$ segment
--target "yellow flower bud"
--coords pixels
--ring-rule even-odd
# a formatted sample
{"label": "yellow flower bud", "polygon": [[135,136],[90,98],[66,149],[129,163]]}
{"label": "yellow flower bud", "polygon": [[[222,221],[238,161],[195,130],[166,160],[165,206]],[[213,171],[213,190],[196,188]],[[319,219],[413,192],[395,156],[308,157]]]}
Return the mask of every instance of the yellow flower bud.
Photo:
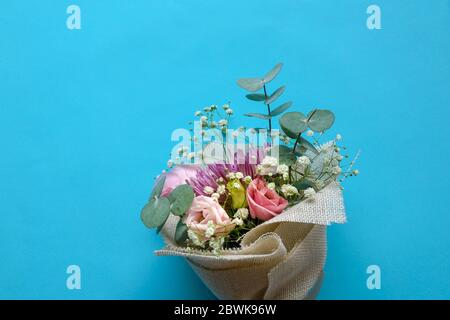
{"label": "yellow flower bud", "polygon": [[232,200],[232,205],[233,209],[237,209],[247,207],[246,195],[246,191],[244,186],[242,184],[239,179],[231,179],[227,184],[227,189],[229,192],[231,196]]}

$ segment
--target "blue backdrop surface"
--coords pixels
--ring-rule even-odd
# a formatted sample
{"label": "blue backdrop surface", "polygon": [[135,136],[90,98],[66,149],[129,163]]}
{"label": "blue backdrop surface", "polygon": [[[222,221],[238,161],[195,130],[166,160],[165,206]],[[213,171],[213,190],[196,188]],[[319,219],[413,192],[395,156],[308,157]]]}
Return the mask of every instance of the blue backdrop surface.
{"label": "blue backdrop surface", "polygon": [[[234,84],[238,77],[261,74],[280,60],[286,65],[275,83],[287,85],[286,98],[293,100],[296,108],[305,112],[313,107],[331,108],[337,116],[335,127],[354,151],[361,147],[360,176],[346,183],[345,198],[349,224],[330,226],[329,231],[329,252],[320,299],[450,298],[449,134],[450,100],[450,1],[440,0],[315,1],[309,0],[188,1],[174,0],[20,1],[1,1],[0,15],[0,298],[123,299],[179,299],[214,298],[181,258],[155,257],[152,252],[162,246],[160,238],[142,225],[138,214],[146,201],[155,176],[165,167],[172,144],[170,137],[172,130],[186,126],[194,111],[207,105],[230,102],[239,116],[255,107],[243,98],[244,92]],[[66,285],[66,267],[73,264],[81,266],[82,290],[67,290]],[[69,30],[66,26],[67,6],[77,4],[81,10],[81,30]],[[366,27],[367,6],[377,4],[381,10],[381,30],[371,30]],[[381,269],[381,290],[368,290],[366,267],[377,264]]]}

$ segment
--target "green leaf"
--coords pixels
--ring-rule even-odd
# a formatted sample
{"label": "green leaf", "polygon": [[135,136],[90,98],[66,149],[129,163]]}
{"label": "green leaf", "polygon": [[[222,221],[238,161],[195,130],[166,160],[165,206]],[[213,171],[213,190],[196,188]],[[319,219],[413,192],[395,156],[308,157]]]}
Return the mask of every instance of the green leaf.
{"label": "green leaf", "polygon": [[308,125],[310,129],[316,132],[322,132],[330,128],[333,124],[335,120],[335,117],[332,111],[327,110],[315,109],[308,114]]}
{"label": "green leaf", "polygon": [[284,164],[288,166],[292,165],[296,162],[297,158],[290,148],[284,145],[278,145],[271,148],[271,153],[272,155],[276,154],[277,151],[278,155],[278,160],[280,164]]}
{"label": "green leaf", "polygon": [[302,155],[305,154],[306,151],[309,151],[316,155],[319,154],[316,147],[303,137],[300,137],[299,141],[295,149],[295,153],[298,155]]}
{"label": "green leaf", "polygon": [[151,193],[149,200],[151,200],[155,198],[156,197],[160,197],[165,181],[166,177],[165,175],[162,175],[157,181]]}
{"label": "green leaf", "polygon": [[169,195],[169,200],[171,205],[170,210],[174,215],[181,216],[190,208],[192,203],[195,196],[192,187],[186,184],[184,184],[176,187]]}
{"label": "green leaf", "polygon": [[257,93],[255,94],[247,94],[246,96],[249,100],[256,101],[263,101],[265,100],[265,96],[266,95]]}
{"label": "green leaf", "polygon": [[285,90],[285,86],[283,86],[279,88],[265,101],[265,104],[270,104],[272,103],[282,95]]}
{"label": "green leaf", "polygon": [[180,219],[176,227],[175,236],[175,240],[178,245],[183,245],[188,237],[188,228],[186,224],[181,221],[181,219]]}
{"label": "green leaf", "polygon": [[272,117],[277,116],[281,114],[289,108],[292,104],[292,102],[287,102],[283,104],[271,111],[271,115]]}
{"label": "green leaf", "polygon": [[245,115],[245,116],[258,118],[261,119],[267,120],[271,118],[271,116],[265,114],[257,113],[248,113],[243,115]]}
{"label": "green leaf", "polygon": [[246,90],[253,92],[257,91],[262,88],[264,84],[261,79],[257,78],[245,78],[237,80],[237,83],[240,87]]}
{"label": "green leaf", "polygon": [[153,199],[142,209],[141,214],[141,219],[145,225],[149,228],[156,228],[164,224],[168,217],[170,212],[170,202],[167,198],[163,197],[164,198],[159,198]]}
{"label": "green leaf", "polygon": [[314,183],[308,180],[304,179],[301,180],[293,183],[293,186],[297,188],[299,191],[308,189],[309,188],[314,188]]}
{"label": "green leaf", "polygon": [[279,73],[281,70],[283,65],[282,63],[278,63],[275,67],[264,76],[263,80],[264,84],[268,83],[274,79]]}
{"label": "green leaf", "polygon": [[307,130],[306,118],[304,114],[300,112],[288,112],[283,115],[279,120],[280,127],[287,136],[294,139],[297,139],[298,135],[303,132]]}

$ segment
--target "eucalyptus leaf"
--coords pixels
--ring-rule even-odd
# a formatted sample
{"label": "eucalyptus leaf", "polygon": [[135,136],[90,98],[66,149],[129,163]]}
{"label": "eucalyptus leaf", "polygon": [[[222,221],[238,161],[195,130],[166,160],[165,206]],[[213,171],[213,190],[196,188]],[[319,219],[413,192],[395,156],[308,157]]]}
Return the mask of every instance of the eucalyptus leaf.
{"label": "eucalyptus leaf", "polygon": [[292,104],[292,102],[287,102],[283,104],[271,111],[271,115],[272,117],[277,116],[281,114],[289,108]]}
{"label": "eucalyptus leaf", "polygon": [[283,86],[279,88],[269,97],[268,98],[265,102],[265,104],[270,104],[272,103],[282,95],[285,90],[285,86]]}
{"label": "eucalyptus leaf", "polygon": [[271,118],[271,116],[265,114],[257,113],[249,113],[245,114],[245,116],[258,118],[261,119],[267,120]]}
{"label": "eucalyptus leaf", "polygon": [[150,196],[150,200],[151,200],[157,197],[160,197],[162,190],[163,189],[166,177],[165,175],[161,175],[157,180],[155,186],[154,186]]}
{"label": "eucalyptus leaf", "polygon": [[188,228],[186,224],[181,221],[181,218],[176,227],[175,236],[175,240],[178,245],[183,245],[187,239],[188,237]]}
{"label": "eucalyptus leaf", "polygon": [[192,187],[186,184],[177,186],[169,195],[168,198],[170,202],[170,210],[174,215],[181,216],[190,208],[192,203],[195,196]]}
{"label": "eucalyptus leaf", "polygon": [[308,180],[304,179],[301,180],[293,183],[293,186],[297,188],[299,191],[308,189],[309,188],[314,188],[314,183]]}
{"label": "eucalyptus leaf", "polygon": [[319,154],[316,147],[303,137],[300,137],[296,147],[295,149],[295,153],[298,155],[302,155],[305,154],[306,151],[310,151],[311,152],[315,155]]}
{"label": "eucalyptus leaf", "polygon": [[153,199],[142,209],[141,214],[141,219],[145,225],[149,228],[156,228],[164,224],[170,212],[170,202],[167,198],[163,197],[164,198],[157,198]]}
{"label": "eucalyptus leaf", "polygon": [[266,84],[273,80],[279,73],[281,70],[283,65],[282,63],[278,63],[275,67],[264,76],[263,80],[264,84]]}
{"label": "eucalyptus leaf", "polygon": [[288,112],[283,115],[279,120],[280,127],[287,136],[294,139],[297,139],[298,135],[303,132],[307,130],[306,118],[304,114],[300,112]]}
{"label": "eucalyptus leaf", "polygon": [[316,132],[322,132],[330,128],[333,124],[335,120],[335,117],[332,111],[327,110],[315,109],[308,114],[308,125],[310,129]]}
{"label": "eucalyptus leaf", "polygon": [[278,145],[271,148],[271,153],[272,155],[278,153],[278,160],[280,164],[284,164],[288,166],[292,165],[296,162],[297,158],[296,156],[288,146],[282,145]]}
{"label": "eucalyptus leaf", "polygon": [[256,78],[242,78],[237,81],[237,84],[242,88],[249,91],[253,92],[257,91],[263,87],[264,85],[262,79]]}
{"label": "eucalyptus leaf", "polygon": [[249,100],[256,101],[263,101],[265,100],[265,96],[266,95],[257,93],[255,94],[247,94],[246,96]]}

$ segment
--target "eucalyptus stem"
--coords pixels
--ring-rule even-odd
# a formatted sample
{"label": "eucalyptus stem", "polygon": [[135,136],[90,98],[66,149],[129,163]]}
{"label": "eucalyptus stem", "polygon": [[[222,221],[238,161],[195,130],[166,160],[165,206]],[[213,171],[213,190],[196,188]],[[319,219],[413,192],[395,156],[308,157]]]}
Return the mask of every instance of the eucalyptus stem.
{"label": "eucalyptus stem", "polygon": [[295,151],[297,146],[299,142],[301,137],[301,133],[300,133],[297,138],[294,144],[293,151],[294,155],[295,153]]}
{"label": "eucalyptus stem", "polygon": [[[266,102],[268,98],[265,83],[263,86],[265,98]],[[271,119],[271,118],[268,119],[269,125],[269,134],[271,135],[272,126]],[[270,104],[267,104],[268,114],[269,118],[271,115]]]}

